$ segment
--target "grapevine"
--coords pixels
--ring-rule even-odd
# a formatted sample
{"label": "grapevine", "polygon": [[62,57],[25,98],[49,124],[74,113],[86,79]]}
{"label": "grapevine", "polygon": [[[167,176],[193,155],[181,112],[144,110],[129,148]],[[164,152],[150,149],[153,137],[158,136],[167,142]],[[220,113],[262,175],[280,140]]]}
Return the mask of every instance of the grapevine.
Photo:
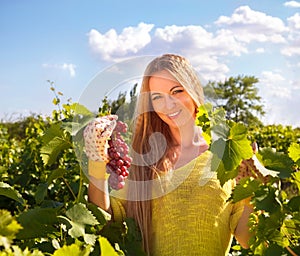
{"label": "grapevine", "polygon": [[[287,152],[280,152],[263,144],[255,155],[251,146],[252,142],[249,139],[248,129],[243,124],[230,121],[225,119],[225,112],[221,109],[214,109],[211,104],[207,104],[200,107],[197,114],[196,124],[202,127],[204,137],[207,141],[213,154],[212,165],[213,170],[217,172],[217,176],[222,186],[228,179],[237,179],[238,183],[232,193],[230,200],[235,203],[250,197],[254,210],[250,217],[249,222],[250,229],[253,235],[249,242],[250,246],[249,250],[242,250],[241,247],[235,247],[245,255],[270,255],[274,256],[289,255],[300,255],[300,168],[300,147],[298,143],[290,141],[289,145],[285,146]],[[289,184],[288,188],[285,184]]]}
{"label": "grapevine", "polygon": [[[0,170],[2,175],[0,185],[0,238],[0,255],[99,255],[109,250],[109,255],[144,255],[141,251],[141,238],[134,221],[130,219],[120,222],[111,222],[108,215],[86,200],[87,187],[88,181],[84,172],[87,161],[83,148],[82,130],[94,117],[95,113],[92,113],[82,105],[70,102],[66,104],[61,104],[58,110],[53,111],[53,116],[46,119],[42,117],[30,117],[22,121],[13,123],[0,123]],[[232,202],[237,202],[251,195],[255,211],[250,217],[249,223],[251,231],[255,234],[250,242],[250,250],[244,250],[237,243],[233,248],[233,255],[264,255],[281,256],[300,255],[300,140],[299,128],[291,130],[284,127],[266,126],[249,133],[242,125],[234,123],[228,125],[224,120],[224,111],[206,106],[198,111],[197,124],[202,127],[204,137],[208,141],[211,150],[217,149],[217,144],[223,145],[227,152],[225,159],[220,153],[220,165],[216,170],[222,182],[229,178],[234,178],[238,173],[235,167],[243,158],[238,151],[236,163],[229,163],[233,148],[241,144],[251,151],[251,140],[257,140],[259,148],[256,156],[266,168],[279,172],[278,176],[272,176],[265,180],[244,177],[231,195]],[[244,166],[256,173],[256,166],[250,161],[246,161]],[[108,142],[119,150],[115,133]],[[102,108],[103,115],[107,115],[107,109]],[[105,108],[112,104],[105,102]],[[125,122],[129,118],[122,118]],[[270,149],[276,147],[277,151]],[[77,156],[82,154],[82,159]]]}

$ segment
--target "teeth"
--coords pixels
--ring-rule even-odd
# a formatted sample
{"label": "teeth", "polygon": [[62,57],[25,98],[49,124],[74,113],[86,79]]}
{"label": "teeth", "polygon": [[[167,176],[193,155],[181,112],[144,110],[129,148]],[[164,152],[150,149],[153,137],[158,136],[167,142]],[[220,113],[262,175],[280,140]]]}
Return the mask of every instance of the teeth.
{"label": "teeth", "polygon": [[169,114],[168,115],[169,117],[173,117],[179,114],[180,111],[177,111],[177,112]]}

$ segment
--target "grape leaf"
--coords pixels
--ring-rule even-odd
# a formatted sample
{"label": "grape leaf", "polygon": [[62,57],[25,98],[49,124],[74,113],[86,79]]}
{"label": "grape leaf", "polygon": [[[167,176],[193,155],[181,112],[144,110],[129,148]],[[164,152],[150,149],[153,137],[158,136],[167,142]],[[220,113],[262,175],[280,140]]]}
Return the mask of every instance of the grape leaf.
{"label": "grape leaf", "polygon": [[23,199],[21,194],[16,190],[8,184],[3,182],[0,182],[0,195],[2,195],[12,199],[18,202],[23,205],[25,204],[24,199]]}
{"label": "grape leaf", "polygon": [[233,191],[232,195],[231,195],[230,199],[232,199],[234,203],[242,200],[251,196],[253,196],[258,189],[260,184],[261,184],[259,181],[251,177],[245,177],[247,178],[242,178],[239,183],[240,184],[237,184]]}
{"label": "grape leaf", "polygon": [[4,210],[0,210],[0,246],[4,246],[5,248],[9,248],[13,240],[16,236],[16,235],[22,227],[15,219],[11,214],[9,211],[2,209]]}
{"label": "grape leaf", "polygon": [[93,214],[88,210],[84,204],[80,203],[79,203],[77,204],[76,204],[70,209],[66,212],[67,217],[71,219],[74,222],[81,224],[94,225],[98,225],[99,223]]}
{"label": "grape leaf", "polygon": [[55,137],[55,138],[41,148],[40,152],[44,165],[49,165],[53,164],[56,160],[58,156],[61,152],[62,151],[66,149],[70,146],[67,141],[63,140],[65,139],[60,137]]}
{"label": "grape leaf", "polygon": [[53,256],[64,256],[68,255],[77,256],[88,256],[90,253],[90,246],[85,246],[87,247],[82,248],[78,245],[76,244],[72,244],[70,245],[65,245],[61,248],[57,250],[53,253]]}
{"label": "grape leaf", "polygon": [[39,204],[43,201],[47,194],[48,186],[48,184],[46,183],[40,183],[37,187],[37,189],[35,193],[35,199],[37,204]]}
{"label": "grape leaf", "polygon": [[292,211],[297,212],[299,211],[300,213],[300,196],[296,196],[292,198],[291,198],[289,202],[288,201],[288,206]]}
{"label": "grape leaf", "polygon": [[[224,177],[221,181],[222,185],[223,183],[230,178],[234,178],[237,174],[237,169],[243,159],[248,159],[252,157],[253,151],[250,142],[247,138],[247,129],[243,124],[239,123],[233,123],[230,130],[228,126],[222,125],[215,126],[214,131],[217,136],[220,136],[217,140],[212,142],[211,149],[212,153],[217,155],[220,160],[222,165],[216,169],[217,172],[221,172],[217,177]],[[233,174],[229,174],[230,171]],[[223,175],[227,173],[227,175]]]}
{"label": "grape leaf", "polygon": [[57,231],[53,226],[58,223],[57,214],[58,208],[35,208],[21,213],[17,218],[18,222],[22,225],[24,229],[20,230],[16,237],[19,239],[28,239],[41,237],[45,237],[49,234],[53,233]]}
{"label": "grape leaf", "polygon": [[300,171],[293,173],[292,176],[296,185],[297,185],[299,192],[300,190]]}
{"label": "grape leaf", "polygon": [[99,240],[101,251],[101,256],[108,256],[106,255],[113,256],[118,256],[118,254],[113,247],[105,237],[100,237]]}
{"label": "grape leaf", "polygon": [[296,143],[292,143],[288,149],[288,154],[291,159],[295,162],[297,162],[300,158],[300,145]]}
{"label": "grape leaf", "polygon": [[293,164],[293,161],[285,154],[281,152],[277,152],[275,151],[271,148],[262,148],[257,155],[257,157],[264,166],[269,169],[278,172],[278,176],[281,178],[286,178],[290,177],[293,170],[292,168]]}

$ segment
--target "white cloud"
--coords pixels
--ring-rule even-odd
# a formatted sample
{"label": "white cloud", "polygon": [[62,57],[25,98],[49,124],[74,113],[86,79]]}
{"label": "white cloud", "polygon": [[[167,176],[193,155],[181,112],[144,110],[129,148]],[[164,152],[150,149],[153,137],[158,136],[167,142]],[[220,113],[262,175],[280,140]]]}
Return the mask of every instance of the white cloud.
{"label": "white cloud", "polygon": [[[274,70],[262,72],[259,78],[259,93],[268,108],[269,121],[281,119],[277,117],[284,111],[279,111],[280,107],[285,110],[294,109],[297,102],[294,97],[300,98],[299,81],[298,77],[290,78],[287,72],[295,69],[298,62],[297,58],[300,54],[300,43],[299,38],[300,17],[297,13],[286,20],[286,24],[279,18],[268,15],[262,12],[252,10],[247,6],[240,6],[229,16],[220,16],[215,23],[216,27],[195,25],[180,26],[174,25],[154,28],[153,24],[140,23],[135,27],[126,27],[119,33],[112,29],[104,33],[92,29],[89,34],[89,43],[93,52],[105,60],[114,61],[135,56],[156,55],[168,52],[181,54],[189,59],[198,72],[204,85],[208,81],[223,81],[227,78],[230,71],[230,67],[234,67],[233,59],[244,65],[243,58],[245,54],[252,64],[251,53],[259,53],[265,66],[267,59],[263,58],[265,52],[271,56],[270,63]],[[286,123],[295,123],[293,113],[286,117]],[[287,63],[283,63],[280,54],[288,57]],[[282,70],[275,70],[277,59],[278,65]],[[284,102],[285,106],[281,106],[280,102]],[[243,65],[242,70],[248,69]],[[253,54],[254,58],[257,58],[257,54]]]}
{"label": "white cloud", "polygon": [[259,80],[259,84],[262,86],[260,90],[261,90],[261,93],[268,97],[265,98],[279,97],[277,98],[291,98],[291,90],[292,89],[288,88],[288,84],[283,76],[277,72],[267,71],[263,71]]}
{"label": "white cloud", "polygon": [[294,41],[295,42],[290,43],[290,45],[285,47],[281,50],[281,53],[286,56],[291,57],[296,55],[300,55],[300,37],[299,39]]}
{"label": "white cloud", "polygon": [[291,80],[286,79],[279,71],[265,71],[261,73],[259,85],[259,94],[262,98],[264,104],[264,108],[266,112],[264,120],[265,124],[273,124],[292,125],[296,127],[300,127],[300,122],[299,115],[298,111],[300,106],[299,102],[300,92],[300,86],[299,88],[300,81]]}
{"label": "white cloud", "polygon": [[269,16],[264,13],[252,10],[247,6],[241,6],[235,10],[231,17],[224,16],[220,16],[218,20],[214,23],[219,26],[220,26],[232,31],[236,36],[236,40],[249,43],[253,41],[261,42],[284,43],[285,39],[282,34],[287,31],[287,29],[284,24],[282,20],[276,17]]}
{"label": "white cloud", "polygon": [[292,16],[287,19],[289,27],[293,32],[295,30],[298,31],[296,30],[300,31],[300,17],[299,13],[296,13],[296,14]]}
{"label": "white cloud", "polygon": [[300,8],[300,2],[294,1],[287,1],[289,2],[285,2],[284,5],[284,6],[289,7],[296,8]]}
{"label": "white cloud", "polygon": [[43,66],[41,67],[47,68],[51,68],[63,70],[67,70],[68,71],[70,76],[73,77],[76,75],[76,70],[75,72],[76,67],[77,66],[71,63],[55,64],[51,64],[45,63],[41,65]]}
{"label": "white cloud", "polygon": [[139,23],[137,27],[125,27],[119,35],[114,29],[110,29],[109,31],[102,35],[98,30],[92,29],[88,34],[89,40],[89,44],[92,49],[95,53],[100,55],[104,60],[113,60],[114,57],[124,56],[128,54],[136,53],[144,47],[151,42],[150,32],[155,25],[151,24]]}
{"label": "white cloud", "polygon": [[265,51],[265,49],[263,48],[258,48],[254,51],[257,53],[264,53]]}
{"label": "white cloud", "polygon": [[288,40],[288,44],[283,47],[285,48],[282,48],[281,53],[285,56],[291,57],[300,55],[300,17],[299,13],[297,13],[287,19],[287,21],[289,29]]}

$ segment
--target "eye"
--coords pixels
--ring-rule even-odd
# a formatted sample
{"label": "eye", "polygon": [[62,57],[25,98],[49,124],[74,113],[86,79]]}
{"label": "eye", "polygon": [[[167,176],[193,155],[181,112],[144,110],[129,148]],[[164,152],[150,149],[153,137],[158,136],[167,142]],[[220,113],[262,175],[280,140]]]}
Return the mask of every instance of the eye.
{"label": "eye", "polygon": [[172,95],[173,95],[184,92],[184,89],[183,89],[177,88],[179,89],[176,89],[172,91]]}
{"label": "eye", "polygon": [[154,94],[154,96],[153,94],[151,98],[153,102],[154,101],[162,98],[163,97],[159,94]]}

